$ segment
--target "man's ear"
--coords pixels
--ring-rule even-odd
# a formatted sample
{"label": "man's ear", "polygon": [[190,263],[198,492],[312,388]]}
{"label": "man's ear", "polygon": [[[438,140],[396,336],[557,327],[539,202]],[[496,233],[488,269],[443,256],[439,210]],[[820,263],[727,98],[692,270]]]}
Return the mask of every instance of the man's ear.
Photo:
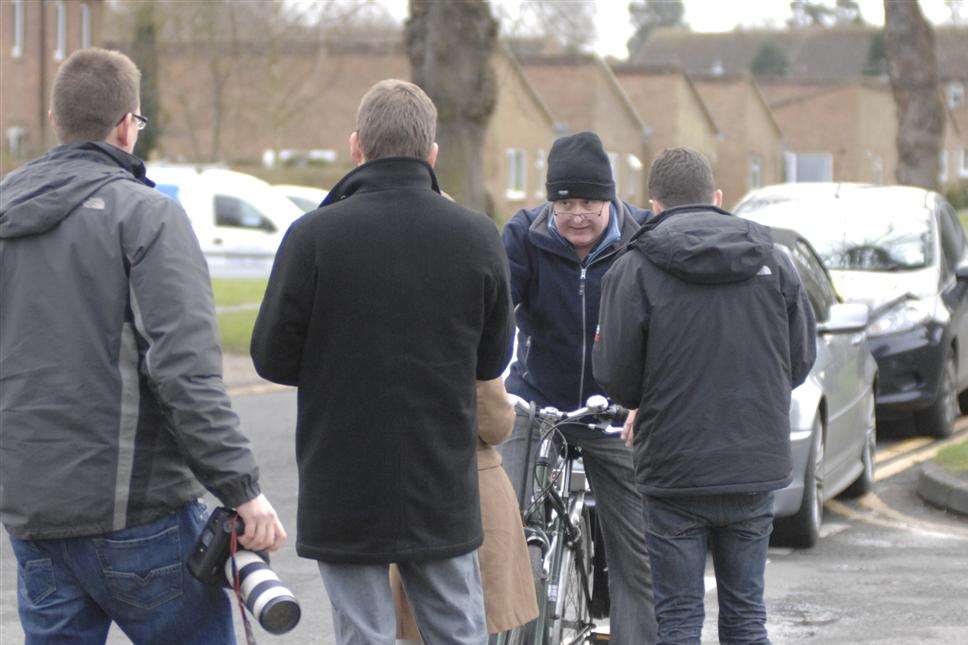
{"label": "man's ear", "polygon": [[358,131],[351,132],[349,139],[349,148],[351,157],[356,165],[361,165],[366,162],[365,157],[360,146]]}
{"label": "man's ear", "polygon": [[134,117],[129,113],[116,125],[112,132],[117,143],[117,147],[127,150],[133,149],[136,139],[132,140],[132,133],[136,136],[137,128],[132,126],[131,122]]}
{"label": "man's ear", "polygon": [[662,212],[665,208],[660,201],[654,199],[650,199],[649,201],[651,209],[654,214],[658,214]]}
{"label": "man's ear", "polygon": [[426,161],[432,168],[435,167],[436,161],[438,156],[439,150],[438,143],[434,142],[428,155]]}
{"label": "man's ear", "polygon": [[722,208],[723,200],[723,193],[721,189],[717,189],[713,195],[713,205],[718,208]]}

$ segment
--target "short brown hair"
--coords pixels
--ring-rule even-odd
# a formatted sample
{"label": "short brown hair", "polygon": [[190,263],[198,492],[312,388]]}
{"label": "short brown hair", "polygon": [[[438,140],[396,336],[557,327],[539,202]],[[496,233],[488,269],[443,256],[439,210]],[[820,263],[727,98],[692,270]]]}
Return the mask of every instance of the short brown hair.
{"label": "short brown hair", "polygon": [[435,140],[437,111],[432,101],[422,89],[415,84],[396,79],[387,79],[377,83],[369,89],[362,99],[357,114],[357,133],[359,144],[365,158],[369,161],[383,157],[402,156],[426,159],[429,155]]}
{"label": "short brown hair", "polygon": [[651,166],[648,187],[651,199],[659,201],[666,209],[689,204],[712,204],[716,190],[712,170],[708,161],[700,152],[687,148],[674,148],[664,150],[660,156],[654,160]]}
{"label": "short brown hair", "polygon": [[117,51],[94,48],[87,48],[76,51],[60,66],[53,84],[51,106],[58,138],[62,144],[82,140],[102,141],[127,113],[137,111],[140,99],[139,91],[141,74],[136,65],[125,55]]}

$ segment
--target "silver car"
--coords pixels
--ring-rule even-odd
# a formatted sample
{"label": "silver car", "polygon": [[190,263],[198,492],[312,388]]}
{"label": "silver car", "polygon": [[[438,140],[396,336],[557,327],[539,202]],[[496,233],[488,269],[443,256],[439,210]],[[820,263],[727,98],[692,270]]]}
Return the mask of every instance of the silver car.
{"label": "silver car", "polygon": [[872,488],[876,440],[874,396],[877,366],[864,340],[869,314],[868,305],[842,302],[815,251],[803,237],[792,231],[773,228],[774,244],[790,258],[806,290],[818,324],[817,359],[806,381],[793,392],[790,417],[794,480],[790,485],[776,494],[774,506],[775,516],[774,543],[798,547],[812,547],[819,536],[824,502],[843,492],[854,495],[864,494]]}

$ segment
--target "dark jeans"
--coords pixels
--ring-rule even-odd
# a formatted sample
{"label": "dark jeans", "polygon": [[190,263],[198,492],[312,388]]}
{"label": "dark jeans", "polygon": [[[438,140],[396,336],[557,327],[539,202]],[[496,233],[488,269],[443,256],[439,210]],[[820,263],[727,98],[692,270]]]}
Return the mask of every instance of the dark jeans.
{"label": "dark jeans", "polygon": [[763,599],[765,566],[773,519],[773,492],[762,493],[675,497],[644,496],[648,547],[652,564],[654,597],[660,644],[699,644],[704,616],[704,574],[707,551],[712,550],[719,602],[719,638],[721,643],[768,644],[765,607]]}
{"label": "dark jeans", "polygon": [[103,535],[68,539],[22,540],[9,536],[18,564],[18,607],[27,645],[52,643],[103,644],[113,620],[134,643],[222,644],[235,642],[229,597],[224,590],[205,585],[191,576],[184,565],[206,520],[205,507],[195,502],[152,523]]}

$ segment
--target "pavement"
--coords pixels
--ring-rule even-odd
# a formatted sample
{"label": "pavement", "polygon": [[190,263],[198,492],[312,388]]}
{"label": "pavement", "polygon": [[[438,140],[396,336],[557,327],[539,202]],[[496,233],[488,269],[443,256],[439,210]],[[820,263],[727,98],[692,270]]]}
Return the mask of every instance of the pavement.
{"label": "pavement", "polygon": [[[919,464],[931,458],[942,443],[923,437],[879,437],[876,492],[857,500],[832,499],[827,505],[821,541],[811,550],[770,548],[766,577],[766,595],[771,640],[776,644],[795,643],[843,644],[848,643],[935,644],[968,643],[968,519],[924,503],[915,492]],[[330,607],[314,562],[298,558],[294,550],[297,482],[294,458],[295,390],[262,382],[244,357],[226,357],[225,378],[246,434],[250,437],[261,466],[263,488],[290,534],[289,543],[273,557],[273,567],[300,600],[303,611],[302,621],[291,634],[276,637],[256,629],[259,643],[334,644]],[[16,612],[16,566],[7,538],[0,538],[0,644],[24,642]],[[717,591],[711,566],[707,571],[706,622],[702,643],[716,643]],[[117,629],[111,629],[109,644],[129,642]],[[968,435],[968,420],[960,420],[955,441]]]}

